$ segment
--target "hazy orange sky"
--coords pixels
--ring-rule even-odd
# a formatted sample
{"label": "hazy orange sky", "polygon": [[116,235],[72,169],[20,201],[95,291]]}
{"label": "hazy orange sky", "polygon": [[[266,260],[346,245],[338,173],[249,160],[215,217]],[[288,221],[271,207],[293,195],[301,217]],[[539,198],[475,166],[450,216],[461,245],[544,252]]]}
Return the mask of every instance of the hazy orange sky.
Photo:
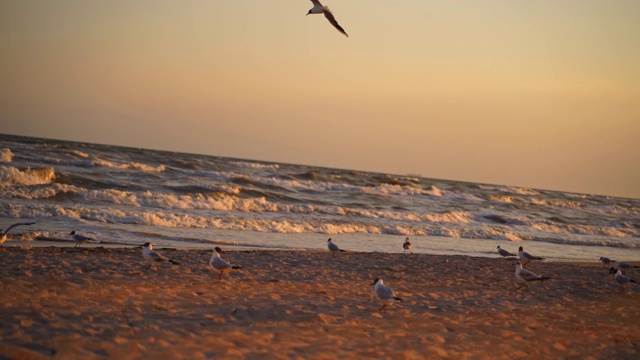
{"label": "hazy orange sky", "polygon": [[420,174],[427,177],[640,198],[640,0],[425,0],[405,1],[325,0],[350,37],[344,37],[321,15],[304,16],[312,5],[310,1],[202,0],[167,1],[163,0],[107,1],[79,0],[4,0],[0,2],[0,133],[92,142],[281,162],[401,174]]}

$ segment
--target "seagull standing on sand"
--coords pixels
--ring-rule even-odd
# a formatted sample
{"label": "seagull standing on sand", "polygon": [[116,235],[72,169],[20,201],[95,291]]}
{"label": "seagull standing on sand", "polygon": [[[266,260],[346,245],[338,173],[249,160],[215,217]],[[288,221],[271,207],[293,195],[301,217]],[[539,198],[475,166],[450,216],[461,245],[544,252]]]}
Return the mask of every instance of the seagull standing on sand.
{"label": "seagull standing on sand", "polygon": [[314,6],[308,11],[307,15],[312,14],[323,14],[332,25],[339,31],[343,34],[348,37],[348,35],[342,27],[338,23],[332,13],[327,6],[322,5],[319,0],[311,0]]}
{"label": "seagull standing on sand", "polygon": [[78,234],[77,234],[75,230],[69,233],[69,236],[70,234],[75,242],[76,240],[76,244],[75,247],[79,247],[83,244],[90,241],[94,241],[95,239]]}
{"label": "seagull standing on sand", "polygon": [[146,243],[142,245],[143,249],[142,251],[143,257],[146,261],[150,263],[148,270],[152,265],[156,265],[156,269],[159,270],[159,263],[167,261],[173,264],[180,265],[180,262],[175,261],[168,258],[160,254],[152,249],[152,245],[150,242],[146,242]]}
{"label": "seagull standing on sand", "polygon": [[209,266],[212,268],[216,270],[220,270],[219,278],[219,282],[221,280],[224,270],[230,269],[232,268],[231,263],[221,258],[220,254],[223,253],[222,249],[219,247],[215,247],[211,258],[209,262]]}
{"label": "seagull standing on sand", "polygon": [[524,251],[522,246],[520,246],[519,249],[518,255],[520,259],[520,260],[525,266],[528,262],[538,260],[543,260],[546,258],[534,256]]}
{"label": "seagull standing on sand", "polygon": [[599,261],[600,260],[603,264],[603,268],[604,266],[605,268],[611,264],[612,263],[616,261],[611,259],[610,259],[606,257],[600,257]]}
{"label": "seagull standing on sand", "polygon": [[412,253],[411,248],[412,250],[412,245],[410,241],[409,242],[409,237],[406,237],[406,238],[402,246],[403,246],[404,251],[405,253],[408,249],[412,255]]}
{"label": "seagull standing on sand", "polygon": [[519,290],[523,285],[528,291],[528,283],[534,281],[543,281],[551,278],[538,275],[522,267],[522,263],[519,261],[516,262],[515,279]]}
{"label": "seagull standing on sand", "polygon": [[384,285],[383,280],[377,277],[371,285],[374,285],[374,291],[377,298],[383,302],[383,306],[378,310],[381,311],[385,308],[387,303],[392,303],[396,301],[403,302],[403,299],[395,296],[394,291],[390,288]]}
{"label": "seagull standing on sand", "polygon": [[514,254],[504,249],[503,250],[499,244],[497,247],[497,248],[499,255],[503,256],[504,257],[515,257],[519,255],[515,254]]}
{"label": "seagull standing on sand", "polygon": [[[2,246],[7,239],[7,235],[9,231],[13,228],[17,226],[28,225],[32,225],[36,223],[34,222],[26,222],[24,223],[16,223],[9,226],[5,231],[0,234],[0,248],[2,248]],[[1,229],[0,232],[2,231]]]}
{"label": "seagull standing on sand", "polygon": [[617,283],[621,285],[621,291],[625,291],[625,286],[629,285],[631,283],[637,283],[639,282],[635,280],[628,277],[624,275],[620,269],[616,269],[612,266],[610,269],[610,274],[614,274],[615,272],[614,279]]}
{"label": "seagull standing on sand", "polygon": [[335,253],[338,252],[347,252],[344,250],[340,249],[337,245],[333,243],[331,238],[330,237],[327,241],[327,245],[329,250],[332,252],[332,256],[335,256]]}

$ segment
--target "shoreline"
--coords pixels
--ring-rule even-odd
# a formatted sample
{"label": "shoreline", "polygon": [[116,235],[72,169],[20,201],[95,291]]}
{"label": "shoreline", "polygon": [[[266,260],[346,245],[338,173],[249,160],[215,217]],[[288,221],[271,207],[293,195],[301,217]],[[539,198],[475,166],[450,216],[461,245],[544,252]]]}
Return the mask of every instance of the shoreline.
{"label": "shoreline", "polygon": [[[255,244],[247,244],[226,240],[213,241],[190,243],[190,242],[166,244],[159,245],[154,242],[154,247],[158,249],[169,249],[185,251],[210,250],[215,246],[219,246],[237,251],[290,251],[313,252],[327,252],[322,240],[322,248],[289,247],[273,245],[262,246]],[[63,238],[40,236],[27,241],[20,239],[20,235],[12,235],[3,246],[7,248],[20,248],[24,249],[54,247],[65,248],[72,248],[76,245],[74,240]],[[461,252],[451,253],[443,253],[435,249],[418,249],[414,248],[415,254],[441,256],[468,256],[476,258],[499,258],[496,252],[490,249],[481,254],[476,253],[466,254]],[[135,249],[144,243],[132,244],[114,241],[99,240],[101,242],[81,244],[83,248]],[[550,257],[546,256],[544,261],[548,263],[583,264],[600,264],[597,258],[592,260],[582,258],[578,259],[574,258]],[[346,250],[353,253],[368,253],[403,254],[402,251],[387,252],[380,250],[374,251]],[[617,259],[629,264],[640,265],[640,260]],[[481,239],[481,241],[494,243],[489,239]],[[511,247],[515,248],[520,243],[514,243]],[[25,248],[22,244],[27,244]]]}
{"label": "shoreline", "polygon": [[[139,249],[35,247],[28,251],[9,247],[0,252],[3,285],[0,332],[0,354],[12,358],[139,358],[143,357],[202,358],[221,356],[232,358],[310,358],[327,359],[351,357],[400,358],[496,358],[531,357],[574,358],[635,357],[640,355],[640,330],[636,320],[640,315],[640,288],[636,284],[622,293],[603,267],[541,261],[526,268],[553,279],[532,285],[528,291],[515,289],[512,261],[503,259],[448,255],[364,253],[346,252],[333,257],[328,251],[225,250],[223,257],[245,268],[227,273],[218,282],[218,274],[207,267],[212,250],[177,250],[157,248],[159,252],[183,265],[162,264],[159,271],[148,269]],[[370,285],[379,276],[405,300],[382,311]]]}

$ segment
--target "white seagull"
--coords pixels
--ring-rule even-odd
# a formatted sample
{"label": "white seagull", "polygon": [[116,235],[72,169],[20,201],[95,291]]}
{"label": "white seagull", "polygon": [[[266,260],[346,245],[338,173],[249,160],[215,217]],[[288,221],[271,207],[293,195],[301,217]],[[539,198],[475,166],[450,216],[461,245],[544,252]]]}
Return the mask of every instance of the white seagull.
{"label": "white seagull", "polygon": [[534,256],[524,251],[522,246],[520,246],[519,249],[518,255],[520,259],[520,260],[525,266],[528,262],[538,260],[543,260],[546,258]]}
{"label": "white seagull", "polygon": [[617,283],[621,285],[621,291],[625,291],[625,286],[629,285],[630,283],[634,283],[638,284],[638,281],[635,280],[628,277],[624,275],[620,269],[616,269],[613,267],[610,268],[610,274],[614,274],[615,272],[614,279]]}
{"label": "white seagull", "polygon": [[600,260],[603,264],[603,268],[604,266],[605,268],[611,264],[612,263],[616,261],[617,260],[613,260],[606,257],[600,257],[599,261]]}
{"label": "white seagull", "polygon": [[327,6],[322,5],[319,0],[311,0],[314,6],[308,11],[307,15],[312,14],[323,14],[332,25],[339,31],[343,34],[348,37],[348,35],[342,27],[338,23],[332,13]]}
{"label": "white seagull", "polygon": [[327,245],[329,250],[332,252],[332,256],[335,256],[335,253],[338,252],[347,252],[344,250],[340,249],[337,245],[333,243],[331,238],[330,237],[327,241]]}
{"label": "white seagull", "polygon": [[410,241],[409,242],[409,237],[406,237],[406,238],[403,244],[402,245],[405,253],[408,249],[412,254],[411,248],[412,250],[412,245]]}
{"label": "white seagull", "polygon": [[175,261],[168,258],[160,254],[152,249],[152,245],[150,242],[146,242],[146,243],[142,245],[143,249],[142,251],[143,257],[150,264],[148,268],[149,268],[153,265],[156,265],[156,269],[159,270],[159,263],[167,261],[173,264],[180,265],[180,262]]}
{"label": "white seagull", "polygon": [[32,225],[36,223],[34,222],[26,222],[22,223],[17,223],[10,225],[3,233],[1,229],[0,232],[2,232],[0,235],[0,248],[2,248],[2,246],[7,239],[7,235],[9,231],[13,228],[17,226],[28,225]]}
{"label": "white seagull", "polygon": [[378,310],[381,311],[385,308],[387,303],[392,303],[396,301],[404,302],[402,298],[396,297],[394,291],[390,288],[384,285],[383,280],[377,277],[371,285],[375,285],[374,290],[376,297],[383,302],[383,306]]}
{"label": "white seagull", "polygon": [[499,244],[497,247],[497,248],[499,255],[503,256],[504,257],[514,257],[519,255],[510,252],[504,249],[503,250]]}
{"label": "white seagull", "polygon": [[522,263],[518,260],[516,263],[515,275],[515,279],[519,290],[523,285],[528,291],[528,283],[534,281],[542,281],[551,278],[549,277],[541,276],[534,273],[522,267]]}
{"label": "white seagull", "polygon": [[80,247],[82,243],[83,244],[90,241],[94,241],[95,239],[78,234],[77,234],[75,230],[69,233],[69,236],[70,234],[75,242],[76,240],[76,244],[75,247]]}
{"label": "white seagull", "polygon": [[222,259],[220,255],[224,251],[219,247],[215,247],[211,258],[209,262],[209,266],[216,270],[220,270],[219,281],[221,280],[224,270],[231,269],[240,269],[243,267],[240,265],[236,265],[232,266],[229,261]]}

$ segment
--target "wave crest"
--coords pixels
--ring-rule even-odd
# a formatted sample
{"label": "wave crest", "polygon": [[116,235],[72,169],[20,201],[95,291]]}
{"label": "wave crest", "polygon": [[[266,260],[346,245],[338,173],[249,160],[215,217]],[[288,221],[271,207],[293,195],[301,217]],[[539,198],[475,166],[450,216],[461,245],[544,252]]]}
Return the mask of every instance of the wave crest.
{"label": "wave crest", "polygon": [[0,161],[4,162],[8,162],[7,163],[12,161],[14,155],[9,148],[3,148],[1,149],[0,150]]}
{"label": "wave crest", "polygon": [[8,186],[15,185],[39,185],[51,183],[55,177],[55,173],[54,169],[50,167],[21,170],[17,168],[9,166],[0,166],[0,185]]}

